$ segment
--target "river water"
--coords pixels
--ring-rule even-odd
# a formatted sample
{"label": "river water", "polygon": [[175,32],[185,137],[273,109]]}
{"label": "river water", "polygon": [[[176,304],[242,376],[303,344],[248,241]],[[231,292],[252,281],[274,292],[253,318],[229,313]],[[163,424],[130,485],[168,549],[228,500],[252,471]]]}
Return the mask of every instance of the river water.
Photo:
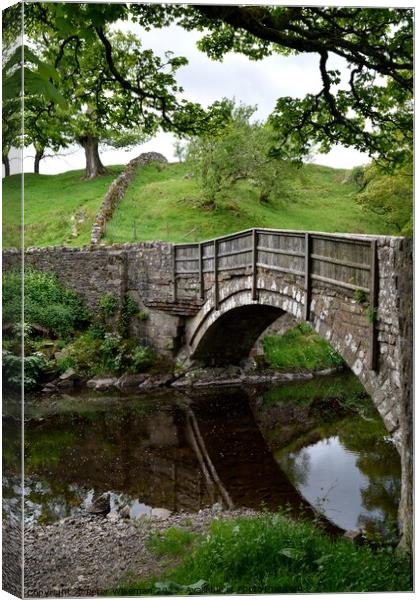
{"label": "river water", "polygon": [[[369,398],[353,375],[346,373],[265,389],[228,389],[195,393],[163,392],[117,395],[84,393],[53,398],[31,398],[25,408],[25,519],[48,523],[83,510],[96,495],[110,490],[113,511],[126,506],[132,518],[151,513],[153,509],[164,508],[174,512],[194,512],[218,502],[227,507],[244,507],[288,510],[313,518],[314,512],[325,517],[325,521],[342,529],[364,528],[382,536],[392,536],[395,528],[400,490],[400,460],[397,452]],[[18,505],[19,485],[17,457],[10,445],[4,459],[4,491],[3,510],[9,511]],[[6,441],[16,427],[13,402],[6,402],[3,430]]]}

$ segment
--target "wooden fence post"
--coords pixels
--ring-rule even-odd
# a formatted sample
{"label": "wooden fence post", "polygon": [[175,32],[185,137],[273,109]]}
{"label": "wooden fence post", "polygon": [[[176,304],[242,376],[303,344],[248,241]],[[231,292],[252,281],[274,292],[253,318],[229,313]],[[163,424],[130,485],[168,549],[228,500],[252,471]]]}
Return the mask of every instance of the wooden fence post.
{"label": "wooden fence post", "polygon": [[204,298],[204,288],[203,267],[203,244],[199,243],[198,247],[199,257],[199,287],[200,299],[203,300]]}
{"label": "wooden fence post", "polygon": [[213,247],[214,259],[214,284],[215,306],[215,310],[219,310],[219,297],[218,274],[218,240],[214,239]]}
{"label": "wooden fence post", "polygon": [[311,237],[309,233],[305,233],[305,293],[304,318],[305,322],[310,320],[311,291],[311,272],[310,274],[311,266],[311,261],[310,257],[311,253]]}
{"label": "wooden fence post", "polygon": [[177,265],[176,260],[177,248],[174,244],[172,247],[173,271],[173,301],[176,302],[177,300]]}
{"label": "wooden fence post", "polygon": [[258,242],[258,235],[255,227],[252,231],[252,300],[254,301],[258,300],[257,281],[257,256],[258,250],[257,246]]}

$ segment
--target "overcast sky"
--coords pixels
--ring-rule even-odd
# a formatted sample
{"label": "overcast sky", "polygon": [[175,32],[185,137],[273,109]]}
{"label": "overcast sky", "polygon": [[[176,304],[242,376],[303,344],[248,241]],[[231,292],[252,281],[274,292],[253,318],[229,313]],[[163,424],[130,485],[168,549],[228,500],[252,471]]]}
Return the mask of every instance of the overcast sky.
{"label": "overcast sky", "polygon": [[[286,57],[274,55],[259,61],[251,61],[243,55],[230,53],[224,58],[223,62],[213,61],[197,49],[196,42],[201,35],[197,32],[188,32],[176,26],[145,32],[136,23],[124,22],[118,24],[121,29],[133,31],[141,38],[144,48],[150,48],[156,53],[162,55],[168,49],[179,55],[187,57],[189,64],[177,71],[177,79],[184,89],[184,97],[206,106],[223,97],[234,98],[239,102],[257,106],[256,118],[266,119],[275,106],[276,99],[282,96],[302,97],[307,93],[317,93],[321,86],[317,55],[307,54]],[[175,160],[172,135],[161,133],[147,143],[127,151],[121,150],[104,149],[101,154],[104,164],[108,165],[127,162],[142,152],[152,150],[163,153],[170,161]],[[41,173],[55,173],[84,167],[84,152],[77,147],[61,151],[61,156],[45,158],[41,163]],[[368,157],[354,150],[341,147],[337,147],[327,155],[316,155],[315,162],[339,168],[348,168],[368,162]],[[33,149],[27,148],[24,171],[33,171]],[[344,60],[331,56],[328,67],[346,69]]]}

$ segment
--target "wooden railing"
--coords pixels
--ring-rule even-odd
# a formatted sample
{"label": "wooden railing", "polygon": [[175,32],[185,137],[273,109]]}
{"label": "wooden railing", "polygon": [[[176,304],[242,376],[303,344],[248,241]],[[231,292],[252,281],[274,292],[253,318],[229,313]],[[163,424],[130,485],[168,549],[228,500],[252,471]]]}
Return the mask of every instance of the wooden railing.
{"label": "wooden railing", "polygon": [[253,301],[258,299],[257,277],[259,268],[295,276],[302,279],[302,289],[305,293],[304,319],[309,320],[313,282],[318,282],[346,289],[359,294],[359,299],[365,294],[371,314],[370,325],[371,369],[376,367],[376,348],[375,319],[378,296],[377,261],[376,239],[370,236],[345,235],[284,230],[258,229],[251,229],[198,243],[178,244],[174,245],[174,301],[177,294],[177,279],[187,277],[198,278],[199,297],[204,300],[205,296],[204,278],[206,273],[213,273],[213,289],[215,309],[219,308],[219,294],[220,274],[227,271],[247,270],[251,277],[251,293]]}

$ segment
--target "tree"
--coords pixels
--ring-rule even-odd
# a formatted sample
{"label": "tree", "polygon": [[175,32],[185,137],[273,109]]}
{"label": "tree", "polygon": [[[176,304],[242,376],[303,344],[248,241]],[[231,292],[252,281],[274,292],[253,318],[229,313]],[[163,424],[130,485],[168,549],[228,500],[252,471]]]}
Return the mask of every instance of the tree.
{"label": "tree", "polygon": [[39,173],[40,161],[45,157],[45,153],[47,148],[57,153],[61,148],[65,148],[73,141],[69,133],[69,107],[63,108],[51,101],[47,102],[41,98],[35,96],[31,96],[25,101],[24,120],[24,137],[23,142],[25,146],[33,145],[35,150],[34,165],[34,173]]}
{"label": "tree", "polygon": [[[230,51],[243,53],[253,60],[259,60],[275,52],[285,55],[293,53],[314,53],[318,54],[321,88],[317,94],[308,94],[302,99],[280,98],[270,120],[279,135],[274,149],[281,155],[285,144],[294,149],[296,158],[306,156],[312,144],[320,144],[320,151],[327,152],[333,144],[341,143],[367,153],[386,169],[392,169],[405,161],[412,150],[413,30],[413,13],[412,9],[329,7],[240,6],[199,5],[186,7],[167,6],[163,18],[162,8],[151,5],[133,5],[131,10],[141,24],[159,26],[175,21],[189,30],[196,29],[207,32],[197,45],[213,59],[220,60]],[[348,68],[347,82],[339,71],[329,69],[328,62],[331,54],[346,59]]]}
{"label": "tree", "polygon": [[392,231],[405,236],[413,236],[413,165],[412,161],[405,163],[390,173],[383,173],[376,164],[372,164],[364,170],[364,187],[356,196],[357,202],[367,210],[383,217],[389,225]]}
{"label": "tree", "polygon": [[25,99],[25,116],[31,105],[35,104],[38,110],[46,111],[45,105],[49,105],[48,111],[52,105],[63,107],[66,102],[56,87],[58,72],[49,64],[44,62],[25,44],[21,44],[22,6],[16,5],[5,9],[3,16],[3,31],[2,96],[2,161],[5,167],[5,176],[10,175],[9,151],[13,147],[20,147],[24,143],[22,121],[23,108],[22,101],[22,95]]}
{"label": "tree", "polygon": [[132,141],[136,134],[138,142],[160,129],[183,133],[206,127],[216,127],[224,117],[217,102],[206,111],[199,105],[178,98],[182,89],[177,84],[174,76],[177,69],[186,63],[186,59],[168,52],[164,62],[149,50],[142,50],[140,41],[134,35],[110,32],[109,24],[128,15],[128,6],[124,5],[36,3],[29,5],[25,15],[27,32],[33,42],[38,41],[37,50],[61,75],[60,89],[77,115],[70,118],[74,138],[86,151],[86,178],[92,178],[106,171],[99,157],[99,143],[103,141],[118,145],[131,134]]}
{"label": "tree", "polygon": [[268,202],[272,199],[285,194],[284,177],[294,168],[293,164],[270,154],[273,132],[269,125],[250,121],[257,108],[242,104],[235,106],[234,101],[224,100],[226,111],[230,113],[230,117],[222,128],[215,133],[206,133],[192,138],[187,147],[187,160],[193,173],[200,182],[203,198],[203,205],[213,210],[228,194],[237,181],[244,179],[257,188],[260,202]]}
{"label": "tree", "polygon": [[[33,143],[37,151],[38,161],[46,147],[57,148],[68,145],[73,139],[85,149],[86,164],[85,177],[91,179],[106,172],[99,155],[99,145],[123,146],[143,142],[147,136],[141,125],[149,131],[153,131],[153,119],[148,115],[144,115],[143,122],[140,112],[141,105],[133,99],[132,95],[115,83],[105,58],[105,49],[96,39],[88,43],[80,40],[70,40],[63,50],[52,32],[42,43],[37,45],[37,50],[45,60],[54,61],[55,67],[60,76],[59,89],[67,101],[67,109],[63,111],[56,105],[40,106],[36,103],[29,104],[26,122],[28,135],[27,140]],[[158,59],[140,49],[140,44],[135,36],[114,32],[111,37],[113,41],[116,62],[127,77],[153,78],[154,84],[158,86],[155,69],[166,65],[157,64]],[[75,62],[75,51],[79,44],[83,49]],[[170,77],[164,83],[169,85]]]}

